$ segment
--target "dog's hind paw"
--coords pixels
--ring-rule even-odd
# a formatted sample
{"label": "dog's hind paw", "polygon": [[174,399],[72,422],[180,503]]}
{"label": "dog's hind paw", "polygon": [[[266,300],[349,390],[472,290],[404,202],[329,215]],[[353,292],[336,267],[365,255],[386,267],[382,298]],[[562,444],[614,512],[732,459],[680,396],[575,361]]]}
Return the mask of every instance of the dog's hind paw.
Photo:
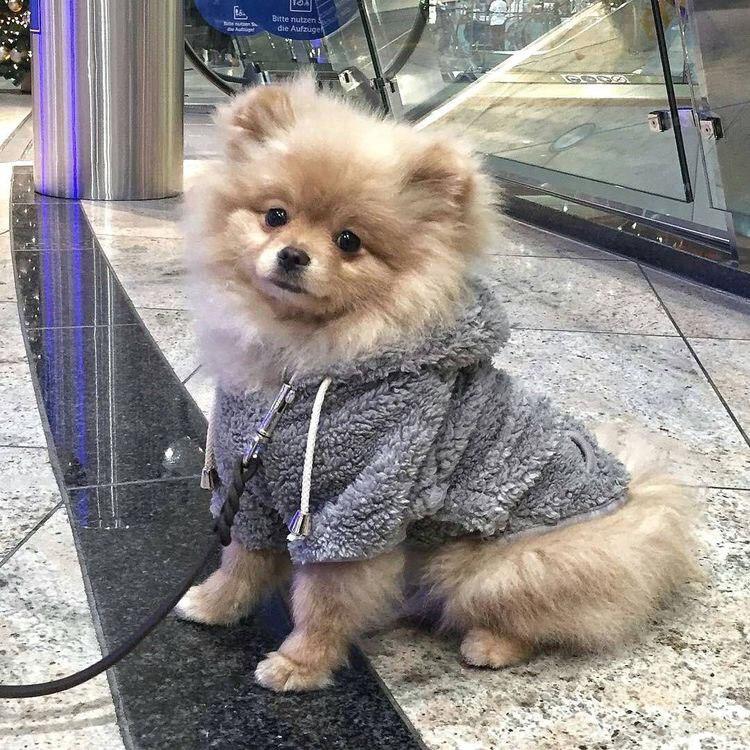
{"label": "dog's hind paw", "polygon": [[324,688],[332,683],[331,670],[313,667],[295,662],[277,651],[269,653],[258,665],[255,671],[256,682],[260,685],[276,692],[306,691]]}
{"label": "dog's hind paw", "polygon": [[499,635],[482,628],[474,628],[467,632],[461,644],[460,652],[467,665],[497,669],[521,663],[527,660],[531,653],[531,647],[517,640]]}

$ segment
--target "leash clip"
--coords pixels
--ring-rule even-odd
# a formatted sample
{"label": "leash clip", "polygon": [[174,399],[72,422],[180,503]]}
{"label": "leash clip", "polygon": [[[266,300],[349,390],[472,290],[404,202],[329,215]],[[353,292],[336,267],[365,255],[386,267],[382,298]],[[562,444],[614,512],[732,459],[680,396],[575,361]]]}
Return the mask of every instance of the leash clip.
{"label": "leash clip", "polygon": [[247,467],[250,463],[258,459],[271,439],[279,421],[287,409],[294,401],[296,397],[296,391],[292,384],[292,378],[285,379],[280,390],[271,406],[256,428],[255,432],[243,457],[243,466]]}

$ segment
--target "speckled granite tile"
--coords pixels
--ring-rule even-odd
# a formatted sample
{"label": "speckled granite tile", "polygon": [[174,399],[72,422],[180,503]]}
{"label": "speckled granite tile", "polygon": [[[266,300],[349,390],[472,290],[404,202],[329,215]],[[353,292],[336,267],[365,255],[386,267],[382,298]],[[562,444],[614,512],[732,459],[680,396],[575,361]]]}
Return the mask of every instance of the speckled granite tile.
{"label": "speckled granite tile", "polygon": [[501,214],[498,221],[499,230],[490,242],[489,251],[494,256],[512,256],[581,258],[600,259],[618,259],[618,256],[603,251],[587,244],[549,232]]}
{"label": "speckled granite tile", "polygon": [[51,252],[92,246],[94,236],[90,234],[86,218],[78,203],[42,202],[33,204],[22,204],[14,203],[11,208],[11,237],[14,251],[42,250]]}
{"label": "speckled granite tile", "polygon": [[189,406],[178,379],[139,323],[135,325],[37,329],[29,332],[28,339],[34,368],[62,473],[67,486],[83,486],[197,475],[202,469],[205,426],[202,416]]}
{"label": "speckled granite tile", "polygon": [[13,203],[17,205],[22,204],[69,204],[78,202],[71,199],[58,198],[50,196],[43,195],[35,191],[33,175],[33,164],[17,164],[13,165],[12,197]]}
{"label": "speckled granite tile", "polygon": [[560,748],[618,748],[655,750],[659,748],[746,748],[750,742],[750,654],[747,631],[750,584],[748,579],[746,510],[750,492],[714,490],[703,493],[707,524],[702,536],[706,547],[702,563],[708,575],[707,583],[690,583],[670,605],[657,616],[642,640],[623,645],[613,654],[593,656],[544,655],[524,665],[501,671],[468,669],[460,664],[455,642],[406,627],[367,639],[365,650],[403,710],[432,750],[492,750],[508,747],[520,750],[556,750]]}
{"label": "speckled granite tile", "polygon": [[9,235],[0,236],[0,302],[12,302],[16,300],[15,289],[14,275],[10,251],[10,246]]}
{"label": "speckled granite tile", "polygon": [[177,310],[158,310],[146,308],[139,308],[138,313],[177,376],[180,380],[184,380],[194,372],[199,365],[197,345],[194,334],[192,319],[189,312]]}
{"label": "speckled granite tile", "polygon": [[750,341],[733,340],[689,339],[698,357],[745,431],[750,434]]}
{"label": "speckled granite tile", "polygon": [[532,389],[550,395],[559,404],[593,425],[614,421],[642,433],[668,460],[685,482],[700,485],[750,487],[750,450],[682,340],[678,338],[589,333],[514,331],[510,343],[496,356],[496,364],[521,377]]}
{"label": "speckled granite tile", "polygon": [[185,385],[196,404],[208,419],[213,402],[215,389],[214,380],[207,374],[206,369],[202,367],[186,381]]}
{"label": "speckled granite tile", "polygon": [[182,198],[178,197],[159,200],[103,202],[82,201],[81,204],[98,239],[105,235],[124,235],[132,237],[171,238],[180,238],[184,235],[180,224],[182,212]]}
{"label": "speckled granite tile", "polygon": [[646,273],[652,282],[662,300],[686,336],[701,337],[750,339],[750,300],[745,299],[700,285],[653,269],[645,269]]}
{"label": "speckled granite tile", "polygon": [[0,560],[21,543],[28,533],[42,521],[61,500],[56,480],[53,473],[46,448],[20,448],[0,447],[0,485],[3,489],[0,504]]}
{"label": "speckled granite tile", "polygon": [[[25,324],[28,328],[74,326],[109,325],[127,325],[135,322],[131,307],[119,290],[119,286],[109,266],[103,256],[90,247],[62,250],[56,252],[18,251],[14,253],[17,292]],[[81,294],[82,288],[91,289],[93,293]]]}
{"label": "speckled granite tile", "polygon": [[144,307],[186,310],[188,306],[185,290],[186,284],[186,274],[183,256],[184,252],[182,239],[137,237],[129,236],[99,236],[101,247],[111,264],[116,274],[136,308]]}
{"label": "speckled granite tile", "polygon": [[491,273],[499,299],[505,304],[510,323],[513,327],[564,330],[585,330],[676,335],[676,331],[635,263],[628,261],[604,261],[581,259],[516,257],[496,257],[491,260]]}
{"label": "speckled granite tile", "polygon": [[4,332],[0,338],[0,445],[32,446],[41,447],[46,445],[31,379],[15,303],[0,303],[0,331]]}
{"label": "speckled granite tile", "polygon": [[[168,617],[132,655],[112,669],[126,720],[124,727],[134,747],[195,749],[247,747],[286,750],[346,750],[364,746],[380,750],[418,750],[419,746],[392,707],[360,655],[354,654],[350,669],[342,670],[330,690],[299,694],[276,695],[254,684],[252,674],[259,660],[282,641],[289,629],[288,617],[276,598],[262,606],[259,612],[230,627],[203,627]],[[76,536],[89,585],[97,604],[104,644],[109,649],[118,643],[170,593],[203,555],[207,545],[212,546],[207,492],[199,489],[197,479],[72,490],[70,496]],[[93,509],[114,508],[115,516],[106,524],[91,523]]]}
{"label": "speckled granite tile", "polygon": [[[33,682],[56,678],[86,666],[101,657],[70,527],[64,510],[60,509],[0,570],[0,671],[4,682]],[[40,748],[59,750],[90,748],[113,750],[123,747],[116,721],[112,699],[106,677],[100,676],[78,688],[55,696],[19,701],[0,701],[0,745],[5,750]]]}

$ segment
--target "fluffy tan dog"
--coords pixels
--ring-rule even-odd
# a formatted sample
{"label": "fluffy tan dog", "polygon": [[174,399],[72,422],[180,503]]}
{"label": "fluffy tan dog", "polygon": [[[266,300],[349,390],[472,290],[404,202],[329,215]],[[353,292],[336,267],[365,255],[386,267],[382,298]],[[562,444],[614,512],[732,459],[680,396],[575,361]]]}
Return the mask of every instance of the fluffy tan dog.
{"label": "fluffy tan dog", "polygon": [[[491,184],[470,152],[453,138],[378,119],[333,97],[320,95],[309,80],[300,80],[289,86],[256,88],[236,98],[219,116],[227,153],[221,167],[193,193],[191,255],[197,291],[200,334],[205,361],[223,389],[274,395],[282,372],[316,373],[420,337],[425,330],[448,326],[461,314],[469,284],[491,236],[494,215]],[[352,641],[400,608],[406,569],[416,575],[429,607],[440,609],[443,625],[462,633],[461,655],[468,664],[498,668],[527,659],[535,649],[549,644],[580,649],[603,649],[619,642],[643,625],[663,597],[696,572],[690,523],[694,514],[683,489],[650,468],[632,452],[621,457],[631,474],[626,502],[616,510],[539,533],[503,538],[458,537],[418,551],[405,543],[369,559],[292,565],[285,550],[248,549],[235,540],[224,552],[221,568],[187,594],[177,609],[181,617],[204,623],[231,624],[245,615],[263,592],[291,576],[294,630],[277,651],[267,655],[257,667],[256,680],[275,691],[322,688],[345,661]]]}

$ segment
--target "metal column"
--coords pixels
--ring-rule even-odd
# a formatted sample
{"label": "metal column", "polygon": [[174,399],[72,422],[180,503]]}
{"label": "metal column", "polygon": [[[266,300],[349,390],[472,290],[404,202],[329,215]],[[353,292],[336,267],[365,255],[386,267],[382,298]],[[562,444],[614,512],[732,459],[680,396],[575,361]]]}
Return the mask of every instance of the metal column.
{"label": "metal column", "polygon": [[36,0],[32,18],[34,148],[34,180],[38,192],[61,197],[106,200],[163,198],[182,191],[183,145],[183,0]]}

